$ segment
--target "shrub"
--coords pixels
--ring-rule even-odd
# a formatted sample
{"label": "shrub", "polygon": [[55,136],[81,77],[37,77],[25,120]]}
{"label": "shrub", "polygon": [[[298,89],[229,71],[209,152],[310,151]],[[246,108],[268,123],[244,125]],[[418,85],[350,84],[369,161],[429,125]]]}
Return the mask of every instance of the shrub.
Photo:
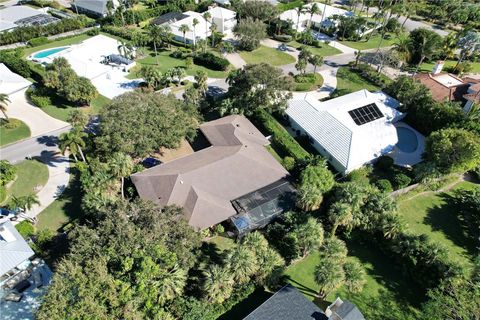
{"label": "shrub", "polygon": [[48,38],[43,36],[43,37],[34,38],[28,41],[29,46],[33,47],[41,45],[46,44],[49,42]]}
{"label": "shrub", "polygon": [[100,29],[95,27],[96,28],[91,29],[87,31],[87,35],[91,36],[95,36],[100,34]]}
{"label": "shrub", "polygon": [[291,35],[287,35],[283,34],[281,35],[274,35],[274,39],[281,42],[289,42],[293,40],[293,37]]}
{"label": "shrub", "polygon": [[194,59],[195,64],[203,66],[213,70],[223,71],[227,70],[227,69],[229,65],[229,61],[221,57],[219,57],[209,52],[204,52],[206,53],[202,53],[195,56]]}
{"label": "shrub", "polygon": [[48,105],[52,105],[52,102],[50,97],[46,95],[42,95],[39,91],[32,90],[34,89],[31,89],[27,90],[27,95],[33,104],[40,108],[44,108],[50,106]]}
{"label": "shrub", "polygon": [[214,234],[217,235],[223,234],[225,231],[224,227],[220,224],[217,224],[214,228]]}
{"label": "shrub", "polygon": [[348,181],[355,182],[363,185],[367,185],[370,183],[369,174],[370,176],[372,170],[370,166],[365,166],[350,172],[347,176]]}
{"label": "shrub", "polygon": [[392,185],[390,181],[386,179],[381,179],[377,181],[376,180],[375,184],[378,188],[381,191],[389,193],[393,191],[393,189]]}
{"label": "shrub", "polygon": [[387,156],[382,156],[380,157],[379,157],[375,164],[375,167],[383,171],[389,171],[392,167],[394,163],[394,161],[391,157]]}
{"label": "shrub", "polygon": [[26,239],[33,235],[35,231],[34,228],[33,224],[26,220],[24,220],[16,225],[15,227],[20,234],[21,234],[24,239]]}
{"label": "shrub", "polygon": [[16,171],[16,167],[15,167],[6,160],[0,160],[0,185],[5,185],[11,181],[15,180]]}
{"label": "shrub", "polygon": [[411,182],[411,178],[406,175],[402,173],[397,173],[393,178],[393,182],[397,190],[408,186]]}
{"label": "shrub", "polygon": [[288,171],[292,170],[295,166],[295,159],[293,157],[287,156],[283,158],[282,164],[285,168]]}
{"label": "shrub", "polygon": [[0,62],[5,64],[11,71],[16,73],[26,78],[31,77],[31,71],[28,62],[22,59],[23,53],[23,49],[18,49],[14,50],[8,50],[0,51]]}
{"label": "shrub", "polygon": [[295,82],[300,83],[311,83],[311,84],[315,83],[316,79],[316,75],[312,73],[308,73],[306,74],[299,74],[294,76]]}

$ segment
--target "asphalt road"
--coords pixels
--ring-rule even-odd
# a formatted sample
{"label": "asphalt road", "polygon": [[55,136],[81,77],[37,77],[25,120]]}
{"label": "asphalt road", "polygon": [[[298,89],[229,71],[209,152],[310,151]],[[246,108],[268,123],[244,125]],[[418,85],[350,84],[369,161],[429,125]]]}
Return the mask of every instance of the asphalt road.
{"label": "asphalt road", "polygon": [[30,157],[40,157],[44,158],[47,154],[55,153],[58,152],[58,146],[57,144],[59,135],[70,130],[70,126],[53,131],[47,133],[47,134],[35,137],[16,143],[10,145],[0,149],[0,160],[7,160],[11,163],[18,163]]}

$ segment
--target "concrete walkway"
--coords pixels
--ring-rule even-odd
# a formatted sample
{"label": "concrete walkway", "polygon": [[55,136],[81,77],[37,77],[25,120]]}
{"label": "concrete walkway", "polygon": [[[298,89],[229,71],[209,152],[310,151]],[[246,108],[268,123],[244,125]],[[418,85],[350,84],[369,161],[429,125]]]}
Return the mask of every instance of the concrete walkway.
{"label": "concrete walkway", "polygon": [[245,60],[237,53],[232,53],[230,54],[226,54],[225,57],[236,69],[238,69],[242,68],[247,64]]}
{"label": "concrete walkway", "polygon": [[324,81],[321,87],[316,90],[307,92],[292,92],[293,99],[303,99],[307,97],[312,98],[318,100],[323,99],[328,97],[335,91],[337,84],[337,80],[336,75],[339,67],[334,67],[326,65],[323,65],[317,73],[318,73],[323,77]]}
{"label": "concrete walkway", "polygon": [[32,138],[33,137],[39,136],[55,130],[69,126],[68,123],[54,118],[50,116],[37,107],[31,104],[28,101],[25,94],[26,89],[22,90],[9,96],[11,103],[8,104],[7,113],[9,117],[18,119],[24,122],[30,129]]}

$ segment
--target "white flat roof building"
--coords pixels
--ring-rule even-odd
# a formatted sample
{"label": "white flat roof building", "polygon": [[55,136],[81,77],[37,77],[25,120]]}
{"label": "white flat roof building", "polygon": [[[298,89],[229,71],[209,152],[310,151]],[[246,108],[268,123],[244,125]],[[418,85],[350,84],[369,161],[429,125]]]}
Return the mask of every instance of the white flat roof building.
{"label": "white flat roof building", "polygon": [[40,9],[37,10],[27,6],[9,6],[0,10],[0,32],[11,30],[17,27],[22,26],[28,26],[45,25],[54,22],[58,21],[59,19],[49,15]]}
{"label": "white flat roof building", "polygon": [[290,100],[286,112],[294,129],[306,134],[313,140],[313,145],[340,173],[345,174],[373,161],[377,158],[392,151],[398,142],[397,131],[393,124],[405,115],[396,109],[400,105],[398,101],[381,92],[372,93],[365,89],[323,102],[309,98],[303,99]]}
{"label": "white flat roof building", "polygon": [[316,3],[320,11],[318,14],[315,14],[311,17],[310,13],[308,13],[308,9],[315,3],[311,3],[303,6],[304,12],[300,13],[300,17],[295,9],[288,10],[280,14],[279,18],[283,21],[291,21],[293,24],[293,28],[299,31],[304,31],[306,28],[311,18],[312,18],[312,22],[317,28],[327,21],[334,15],[345,16],[353,16],[353,13],[340,8],[320,3]]}
{"label": "white flat roof building", "polygon": [[0,93],[10,95],[23,89],[31,85],[30,81],[15,73],[11,71],[2,63],[0,63]]}

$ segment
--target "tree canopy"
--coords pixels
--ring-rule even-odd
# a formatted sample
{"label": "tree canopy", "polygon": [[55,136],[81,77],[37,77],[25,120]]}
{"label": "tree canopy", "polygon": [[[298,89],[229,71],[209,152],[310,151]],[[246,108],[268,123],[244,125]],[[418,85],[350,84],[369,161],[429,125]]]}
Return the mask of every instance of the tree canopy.
{"label": "tree canopy", "polygon": [[182,139],[186,138],[190,139],[194,137],[199,123],[199,116],[196,110],[190,106],[183,103],[174,97],[156,93],[150,93],[130,92],[116,98],[100,112],[101,123],[99,136],[95,139],[98,149],[106,153],[119,152],[141,157],[156,151],[162,147],[171,148],[178,147]]}
{"label": "tree canopy", "polygon": [[262,21],[248,17],[237,24],[234,29],[234,33],[239,39],[239,48],[247,51],[251,51],[259,47],[261,40],[267,36],[266,29],[266,25]]}

